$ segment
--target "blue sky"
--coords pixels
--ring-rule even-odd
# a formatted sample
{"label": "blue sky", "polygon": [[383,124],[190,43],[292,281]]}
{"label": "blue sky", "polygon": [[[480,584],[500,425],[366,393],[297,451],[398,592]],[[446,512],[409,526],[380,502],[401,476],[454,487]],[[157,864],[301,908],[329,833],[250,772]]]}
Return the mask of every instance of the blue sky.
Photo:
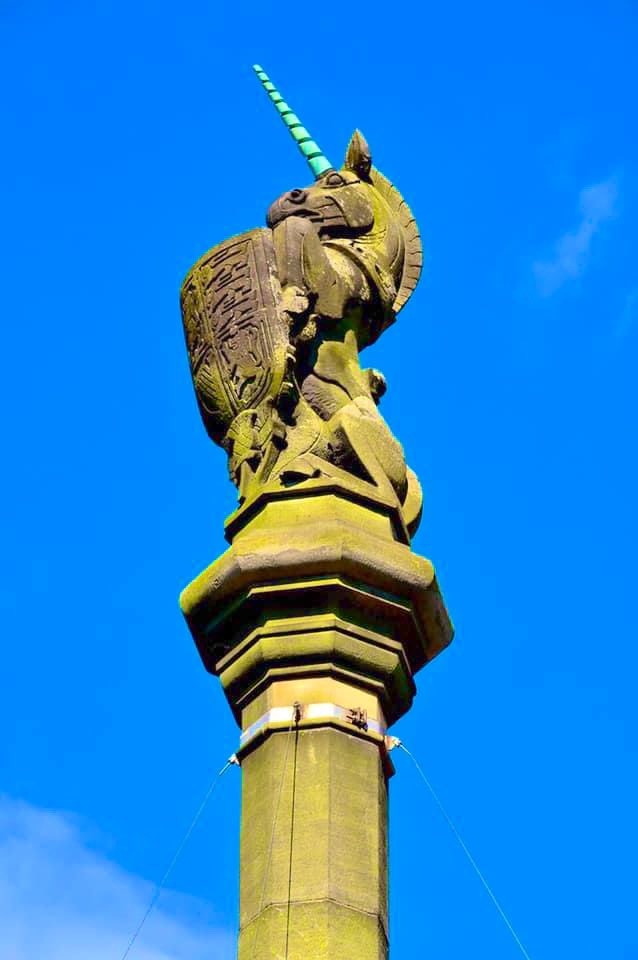
{"label": "blue sky", "polygon": [[[638,145],[635,131],[637,14],[634,3],[552,1],[299,7],[292,3],[32,2],[0,4],[0,80],[3,93],[2,207],[4,468],[0,477],[4,529],[0,595],[5,640],[0,705],[0,954],[4,960],[117,960],[213,773],[235,747],[238,735],[217,683],[204,672],[176,605],[179,590],[223,549],[222,526],[235,501],[222,454],[207,439],[196,415],[178,310],[178,286],[191,263],[217,241],[262,223],[266,208],[282,191],[308,182],[308,173],[249,68],[261,61],[326,152],[338,162],[356,125],[368,137],[376,165],[396,182],[417,215],[427,251],[423,281],[396,325],[368,353],[366,362],[383,370],[390,386],[382,408],[425,486],[425,516],[414,547],[434,560],[458,634],[453,646],[420,676],[418,701],[396,731],[420,759],[534,960],[638,958],[635,910],[637,835],[636,615],[636,364],[638,352]],[[516,958],[517,949],[410,766],[400,756],[391,789],[392,956]],[[231,958],[237,914],[239,773],[226,775],[131,960]]]}

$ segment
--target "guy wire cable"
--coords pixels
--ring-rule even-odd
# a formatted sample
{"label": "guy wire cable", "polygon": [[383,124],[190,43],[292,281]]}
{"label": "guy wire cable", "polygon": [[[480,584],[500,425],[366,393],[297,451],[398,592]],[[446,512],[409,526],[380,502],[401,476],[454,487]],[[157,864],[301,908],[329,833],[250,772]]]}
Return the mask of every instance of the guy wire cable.
{"label": "guy wire cable", "polygon": [[411,759],[443,816],[496,908],[521,952],[527,960],[531,960],[527,951],[523,945],[515,930],[466,845],[459,832],[418,762],[413,755],[398,738],[391,738],[393,745],[403,750]]}
{"label": "guy wire cable", "polygon": [[212,780],[199,806],[170,863],[157,886],[146,910],[138,926],[132,936],[120,960],[126,960],[145,923],[156,904],[163,889],[168,879],[206,807],[211,796],[220,780],[230,767],[240,763],[234,753]]}

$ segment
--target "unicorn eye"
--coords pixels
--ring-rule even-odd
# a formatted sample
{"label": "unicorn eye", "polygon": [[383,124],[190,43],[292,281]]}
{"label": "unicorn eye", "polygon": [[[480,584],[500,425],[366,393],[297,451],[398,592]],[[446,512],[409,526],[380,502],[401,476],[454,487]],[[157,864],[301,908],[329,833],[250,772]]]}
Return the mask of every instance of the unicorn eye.
{"label": "unicorn eye", "polygon": [[326,177],[325,183],[330,186],[342,186],[346,184],[343,178],[339,173],[333,172]]}

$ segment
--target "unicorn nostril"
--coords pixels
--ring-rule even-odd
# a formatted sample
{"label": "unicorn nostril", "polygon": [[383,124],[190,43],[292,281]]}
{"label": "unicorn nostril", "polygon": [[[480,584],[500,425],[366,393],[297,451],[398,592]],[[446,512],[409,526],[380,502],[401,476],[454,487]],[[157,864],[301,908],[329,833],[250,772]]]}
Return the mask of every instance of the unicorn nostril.
{"label": "unicorn nostril", "polygon": [[295,189],[289,192],[289,199],[294,203],[299,203],[303,202],[306,198],[306,191],[299,189]]}

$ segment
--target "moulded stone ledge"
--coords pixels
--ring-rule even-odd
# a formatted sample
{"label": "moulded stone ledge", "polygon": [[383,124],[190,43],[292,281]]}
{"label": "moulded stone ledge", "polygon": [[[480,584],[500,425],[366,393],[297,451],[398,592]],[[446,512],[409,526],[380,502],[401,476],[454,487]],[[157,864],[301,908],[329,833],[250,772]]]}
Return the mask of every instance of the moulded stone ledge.
{"label": "moulded stone ledge", "polygon": [[393,599],[410,602],[422,634],[422,665],[448,645],[452,638],[452,628],[445,609],[431,563],[403,545],[382,540],[340,522],[310,525],[301,530],[290,530],[279,546],[264,536],[242,538],[241,544],[234,545],[185,589],[180,599],[183,612],[201,652],[209,641],[205,639],[215,621],[221,622],[238,609],[251,589],[257,585],[309,580],[337,575],[369,589],[377,590]]}
{"label": "moulded stone ledge", "polygon": [[276,670],[280,679],[294,666],[295,676],[314,675],[319,667],[324,674],[331,668],[346,670],[351,685],[372,689],[380,698],[384,713],[390,723],[394,722],[410,708],[415,690],[410,670],[401,644],[387,637],[345,622],[329,615],[296,620],[293,625],[284,621],[268,622],[251,632],[245,640],[218,662],[217,669],[226,695],[239,723],[247,691],[254,691],[259,680]]}
{"label": "moulded stone ledge", "polygon": [[[351,671],[356,686],[382,684],[384,708],[391,723],[408,709],[414,694],[412,676],[451,642],[453,632],[430,561],[413,552],[408,544],[397,540],[386,512],[323,490],[314,497],[289,495],[272,501],[264,500],[261,510],[236,529],[231,547],[183,591],[180,603],[207,670],[220,676],[238,720],[248,693],[273,671],[305,669],[306,675],[328,669]],[[324,617],[333,617],[328,628]]]}

